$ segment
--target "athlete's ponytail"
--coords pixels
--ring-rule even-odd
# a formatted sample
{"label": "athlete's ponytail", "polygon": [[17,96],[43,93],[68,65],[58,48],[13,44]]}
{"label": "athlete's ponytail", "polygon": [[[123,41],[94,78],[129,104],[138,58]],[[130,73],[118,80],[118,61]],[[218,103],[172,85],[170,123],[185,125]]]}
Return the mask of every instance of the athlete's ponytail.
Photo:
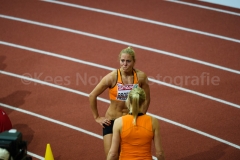
{"label": "athlete's ponytail", "polygon": [[126,102],[127,105],[129,109],[131,114],[133,115],[134,119],[133,124],[136,125],[137,118],[138,114],[140,111],[140,109],[146,98],[146,96],[144,90],[142,88],[138,87],[139,88],[134,88],[129,92],[127,101]]}

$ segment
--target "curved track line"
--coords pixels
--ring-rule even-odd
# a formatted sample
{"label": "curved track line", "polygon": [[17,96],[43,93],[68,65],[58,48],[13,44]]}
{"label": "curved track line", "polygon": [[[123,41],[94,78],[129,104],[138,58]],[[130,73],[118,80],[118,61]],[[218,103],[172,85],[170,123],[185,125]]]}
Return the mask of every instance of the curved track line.
{"label": "curved track line", "polygon": [[169,123],[175,125],[186,129],[190,131],[193,131],[194,130],[199,134],[203,135],[207,137],[215,140],[229,145],[234,147],[238,149],[240,149],[240,146],[229,142],[227,141],[212,135],[206,133],[199,130],[197,130],[187,126],[173,121],[159,116],[149,113],[146,113],[149,115],[158,119]]}
{"label": "curved track line", "polygon": [[119,40],[98,35],[80,31],[67,28],[53,25],[48,24],[34,21],[24,19],[0,14],[0,17],[3,18],[18,21],[26,23],[32,24],[49,28],[51,28],[64,31],[82,35],[99,39],[116,43],[134,47],[149,51],[154,52],[161,54],[170,56],[188,61],[197,63],[215,68],[230,72],[238,74],[240,74],[240,71],[232,69],[218,65],[203,61],[192,58],[186,57],[187,56],[182,56],[177,54],[165,51],[152,48],[124,41]]}
{"label": "curved track line", "polygon": [[[50,52],[45,51],[32,48],[24,46],[14,44],[6,42],[0,41],[0,45],[1,44],[17,48],[27,50],[33,52],[38,53],[55,57],[63,59],[68,60],[75,62],[84,64],[108,70],[113,70],[116,68],[113,68],[97,64],[90,62],[85,61],[73,58],[62,55],[57,54]],[[149,77],[149,81],[166,86],[179,90],[190,93],[195,95],[219,102],[225,104],[238,108],[240,108],[240,105],[236,104],[220,99],[214,97],[201,93],[188,89],[184,88],[174,85],[164,82],[150,78]]]}
{"label": "curved track line", "polygon": [[225,104],[235,107],[240,109],[240,105],[233,103],[211,96],[201,93],[188,89],[177,86],[164,82],[150,78],[149,77],[149,81],[150,81],[163,85],[176,89],[190,93],[195,94],[193,95],[198,95],[198,96],[206,98],[212,100]]}
{"label": "curved track line", "polygon": [[16,48],[17,48],[33,52],[42,54],[51,56],[67,60],[83,64],[96,67],[99,68],[100,68],[112,71],[113,70],[116,68],[113,68],[101,65],[95,63],[89,62],[74,58],[58,54],[56,54],[54,53],[41,50],[28,47],[24,46],[11,43],[5,42],[0,40],[0,44],[13,47]]}
{"label": "curved track line", "polygon": [[240,74],[240,71],[232,69],[218,65],[203,61],[192,58],[186,57],[187,56],[182,56],[177,54],[165,51],[152,48],[124,41],[119,40],[98,35],[80,31],[67,28],[53,25],[48,24],[35,21],[28,20],[20,18],[4,15],[0,14],[0,17],[3,18],[18,21],[22,22],[36,25],[46,27],[64,31],[78,34],[103,40],[121,44],[130,46],[153,52],[170,56],[188,61],[197,63],[215,68],[230,72],[238,74]]}
{"label": "curved track line", "polygon": [[240,16],[240,14],[235,12],[228,11],[220,9],[218,9],[214,8],[201,5],[195,4],[190,3],[176,0],[166,0],[164,1],[171,2],[182,4],[191,6],[201,8],[215,11],[229,14],[236,15],[236,16]]}
{"label": "curved track line", "polygon": [[[38,159],[43,160],[44,160],[44,157],[42,157],[31,152],[27,151],[27,154]],[[0,102],[0,104],[1,104],[1,103]]]}
{"label": "curved track line", "polygon": [[102,136],[89,131],[83,129],[69,124],[53,119],[39,114],[25,110],[20,108],[14,107],[11,106],[6,104],[0,103],[0,106],[4,106],[3,107],[11,109],[17,111],[27,114],[32,116],[37,117],[41,119],[45,119],[44,120],[52,122],[66,127],[76,130],[81,132],[92,136],[100,139],[104,139],[103,138]]}
{"label": "curved track line", "polygon": [[[240,149],[240,145],[239,147],[238,145],[227,141],[219,138],[215,136],[209,134],[193,128],[187,126],[176,122],[159,116],[152,114],[148,112],[146,113],[152,116],[153,116],[158,119],[174,125],[176,125],[180,127],[188,130],[199,134],[215,140],[233,147],[239,149]],[[37,83],[38,83],[52,87],[60,89],[74,93],[82,95],[88,97],[89,94],[82,92],[76,90],[70,89],[66,87],[61,86],[50,83],[35,79],[31,78],[30,78],[12,73],[3,71],[0,70],[0,73],[6,75],[11,76],[17,78],[23,79]],[[103,98],[99,98],[98,100],[108,103],[110,103],[109,100],[107,100]],[[61,122],[60,124],[57,120],[56,123],[63,125],[65,125],[65,123]],[[81,129],[81,132],[88,133],[88,131],[84,130]],[[75,126],[73,126],[70,128],[76,129]],[[51,119],[47,117],[46,119],[49,120]],[[97,137],[96,134],[95,135],[94,133],[95,137]],[[43,117],[45,116],[41,116],[39,117]],[[2,104],[1,102],[0,105]],[[79,128],[78,130],[80,131]],[[89,133],[91,133],[90,131]]]}
{"label": "curved track line", "polygon": [[166,27],[172,28],[189,32],[200,34],[207,36],[208,36],[221,39],[238,43],[240,43],[240,40],[232,38],[219,35],[206,32],[201,31],[188,28],[183,27],[170,24],[156,21],[143,18],[133,16],[119,13],[115,12],[108,11],[100,9],[93,8],[79,5],[77,5],[69,3],[57,1],[47,0],[41,0],[41,1],[53,3],[63,5],[86,10],[102,13],[112,15],[129,19],[131,19],[135,20],[149,23],[159,25]]}
{"label": "curved track line", "polygon": [[[21,112],[38,118],[54,123],[55,123],[74,130],[79,131],[88,135],[101,139],[103,139],[103,136],[101,135],[96,134],[92,132],[88,131],[78,127],[71,125],[70,124],[59,121],[45,116],[32,112],[26,110],[11,106],[6,104],[0,103],[0,106],[2,106],[6,108]],[[28,152],[30,156],[31,155],[38,158],[43,159],[43,157],[41,157],[30,152]],[[157,160],[156,157],[153,156],[154,159]]]}

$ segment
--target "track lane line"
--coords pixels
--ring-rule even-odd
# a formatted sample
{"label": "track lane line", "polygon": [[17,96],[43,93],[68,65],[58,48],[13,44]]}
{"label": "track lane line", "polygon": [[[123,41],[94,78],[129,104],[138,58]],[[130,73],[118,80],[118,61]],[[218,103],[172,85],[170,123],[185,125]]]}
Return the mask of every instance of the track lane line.
{"label": "track lane line", "polygon": [[4,15],[0,14],[0,18],[8,19],[21,22],[27,23],[31,24],[45,27],[59,30],[73,33],[90,37],[103,40],[112,42],[116,43],[130,46],[141,49],[157,53],[173,57],[200,64],[211,67],[226,71],[238,74],[240,74],[240,71],[222,66],[207,62],[184,56],[183,56],[173,53],[144,46],[128,42],[115,39],[102,36],[85,32],[80,31],[68,28],[52,25],[35,21],[20,18]]}
{"label": "track lane line", "polygon": [[[177,126],[185,129],[199,134],[204,136],[215,140],[222,143],[226,144],[235,148],[240,149],[240,146],[238,145],[225,140],[209,134],[196,129],[190,127],[182,124],[165,118],[148,112],[146,113],[152,116],[153,116],[158,119],[166,122]],[[0,70],[0,74],[1,74],[13,77],[30,81],[48,86],[55,88],[56,88],[78,94],[84,96],[88,97],[89,94],[75,90],[65,87],[57,85],[47,82],[31,78],[8,72]],[[110,103],[110,101],[106,99],[102,98],[99,98],[97,99],[103,102]],[[78,130],[85,133],[89,133],[91,132],[81,129],[79,130],[77,127],[77,131]],[[55,120],[54,119],[54,123],[56,121],[58,124],[66,126],[65,125],[67,124],[62,122],[60,124],[59,122]],[[76,129],[75,126],[72,126],[69,128]],[[92,134],[96,137],[99,138],[96,134]],[[50,120],[51,119],[47,117],[46,120]],[[45,116],[38,116],[43,118]],[[16,108],[20,110],[22,109]],[[1,102],[0,105],[2,104]]]}
{"label": "track lane line", "polygon": [[[47,121],[55,123],[78,131],[92,136],[100,139],[104,139],[103,138],[102,136],[86,130],[72,125],[56,120],[42,115],[26,110],[20,108],[14,107],[11,106],[3,103],[0,103],[0,106],[20,112],[33,116],[38,118],[43,119]],[[46,85],[45,83],[44,85]]]}
{"label": "track lane line", "polygon": [[199,34],[216,38],[234,42],[239,43],[240,43],[240,40],[232,38],[211,33],[198,30],[188,28],[179,26],[166,23],[152,20],[147,19],[134,16],[123,14],[115,12],[105,10],[94,8],[78,5],[65,2],[58,1],[46,0],[39,0],[42,1],[57,4],[63,5],[76,8],[82,9],[90,11],[97,12],[101,13],[125,18],[139,21],[153,24],[162,26],[176,29],[185,31],[194,33]]}
{"label": "track lane line", "polygon": [[[31,116],[39,118],[56,124],[72,129],[83,133],[94,137],[99,139],[103,139],[103,136],[101,135],[96,134],[92,132],[86,130],[79,127],[74,126],[70,124],[60,121],[56,120],[52,118],[47,117],[33,112],[19,108],[8,105],[0,102],[0,106],[2,106],[9,109],[24,113],[25,114],[31,115]],[[30,152],[28,152],[28,154],[34,157],[44,160],[44,158],[40,156]],[[153,159],[156,160],[157,160],[156,157],[153,156]]]}
{"label": "track lane line", "polygon": [[[112,71],[116,68],[113,68],[98,64],[81,60],[74,58],[54,53],[41,50],[28,47],[15,44],[6,42],[0,41],[0,44],[8,46],[25,50],[46,55],[63,59],[87,65],[95,67],[104,69]],[[198,92],[188,89],[181,87],[168,83],[151,78],[149,78],[149,81],[172,88],[186,92],[199,96],[205,98],[222,103],[233,107],[240,108],[240,105],[230,102],[211,96]]]}
{"label": "track lane line", "polygon": [[220,9],[209,7],[197,4],[190,3],[182,1],[176,0],[166,0],[164,1],[170,2],[177,3],[190,6],[201,8],[210,10],[224,13],[231,14],[236,16],[240,16],[240,14],[235,12],[228,11]]}
{"label": "track lane line", "polygon": [[[38,155],[34,153],[27,151],[27,154],[38,159],[42,160],[46,159],[45,158]],[[0,102],[0,104],[1,104],[1,103]]]}

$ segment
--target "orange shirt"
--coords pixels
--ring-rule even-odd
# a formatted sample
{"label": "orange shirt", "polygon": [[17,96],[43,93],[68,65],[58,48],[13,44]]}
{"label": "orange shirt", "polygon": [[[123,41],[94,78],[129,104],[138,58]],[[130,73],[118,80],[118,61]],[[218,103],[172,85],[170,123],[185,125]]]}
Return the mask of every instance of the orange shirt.
{"label": "orange shirt", "polygon": [[122,125],[121,140],[121,150],[119,160],[152,160],[151,148],[151,144],[153,139],[152,120],[151,116],[145,115],[138,116],[136,125],[133,124],[133,116],[131,115],[124,115],[126,116],[122,116],[122,121],[123,127]]}
{"label": "orange shirt", "polygon": [[127,98],[128,94],[132,89],[133,88],[137,88],[138,86],[138,82],[137,75],[135,70],[133,70],[133,83],[131,84],[123,84],[120,70],[119,68],[117,71],[117,81],[114,87],[110,88],[109,89],[109,96],[110,100],[114,100],[125,101]]}

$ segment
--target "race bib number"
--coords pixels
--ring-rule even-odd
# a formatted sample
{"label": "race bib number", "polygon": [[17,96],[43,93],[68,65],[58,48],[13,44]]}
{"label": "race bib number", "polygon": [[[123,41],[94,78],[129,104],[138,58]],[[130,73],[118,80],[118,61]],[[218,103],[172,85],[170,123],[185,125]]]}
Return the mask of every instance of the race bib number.
{"label": "race bib number", "polygon": [[117,94],[117,100],[125,101],[127,98],[129,93],[133,88],[137,88],[138,86],[138,84],[127,84],[125,85],[121,84],[117,84],[118,93]]}

